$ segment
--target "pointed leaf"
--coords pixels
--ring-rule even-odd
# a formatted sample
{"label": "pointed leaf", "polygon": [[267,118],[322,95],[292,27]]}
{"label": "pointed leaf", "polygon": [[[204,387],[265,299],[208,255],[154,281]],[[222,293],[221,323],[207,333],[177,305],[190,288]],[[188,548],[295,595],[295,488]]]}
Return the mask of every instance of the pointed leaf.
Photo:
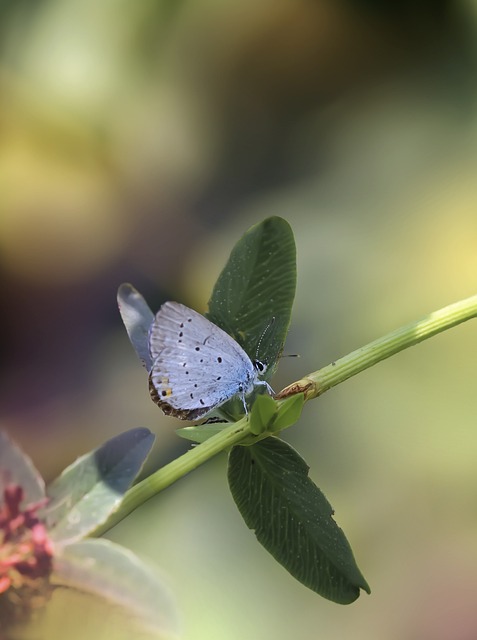
{"label": "pointed leaf", "polygon": [[5,488],[10,485],[18,485],[22,487],[23,491],[23,501],[24,505],[38,502],[45,497],[45,492],[44,481],[34,466],[30,458],[24,454],[22,450],[15,444],[10,439],[5,432],[0,432],[0,500],[2,502]]}
{"label": "pointed leaf", "polygon": [[304,405],[304,393],[298,394],[288,398],[281,403],[272,424],[271,431],[276,432],[286,428],[296,423],[300,416]]}
{"label": "pointed leaf", "polygon": [[217,424],[207,424],[195,426],[192,426],[176,429],[176,434],[185,439],[198,443],[204,442],[221,431],[226,425],[222,422]]}
{"label": "pointed leaf", "polygon": [[64,547],[61,553],[55,557],[52,581],[57,584],[97,595],[126,610],[146,629],[167,638],[178,637],[178,618],[175,603],[159,575],[148,567],[131,552],[107,540],[85,540]]}
{"label": "pointed leaf", "polygon": [[252,446],[247,447],[235,446],[229,456],[228,480],[233,497],[248,527],[254,530],[259,542],[300,582],[324,597],[341,604],[351,603],[358,598],[361,588],[369,593],[369,586],[356,565],[350,546],[343,533],[334,520],[332,508],[322,493],[308,477],[308,467],[305,462],[292,447],[275,437],[270,437]]}
{"label": "pointed leaf", "polygon": [[137,428],[116,436],[97,449],[81,457],[66,469],[47,489],[47,494],[51,499],[46,509],[46,518],[52,539],[62,543],[75,541],[85,536],[102,524],[119,505],[124,495],[140,470],[153,444],[154,437],[148,429]]}
{"label": "pointed leaf", "polygon": [[120,313],[132,344],[137,354],[143,365],[149,373],[152,367],[152,360],[149,351],[149,329],[154,319],[154,315],[141,294],[129,283],[123,283],[118,290],[117,299]]}
{"label": "pointed leaf", "polygon": [[258,435],[268,430],[278,409],[276,402],[269,395],[258,395],[256,398],[252,407],[250,415],[250,430],[253,435]]}
{"label": "pointed leaf", "polygon": [[208,318],[236,339],[252,359],[258,359],[268,366],[266,378],[271,378],[283,348],[290,321],[296,283],[296,251],[293,233],[288,223],[279,217],[271,217],[254,226],[238,241],[216,283],[209,304]]}

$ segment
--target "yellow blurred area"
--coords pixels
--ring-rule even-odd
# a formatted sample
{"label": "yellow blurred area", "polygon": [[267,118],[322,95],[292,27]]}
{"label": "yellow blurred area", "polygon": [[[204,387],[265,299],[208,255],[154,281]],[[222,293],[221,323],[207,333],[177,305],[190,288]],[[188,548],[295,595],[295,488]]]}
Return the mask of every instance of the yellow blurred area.
{"label": "yellow blurred area", "polygon": [[108,168],[100,158],[101,149],[89,130],[75,121],[65,121],[63,114],[34,112],[34,105],[11,103],[2,113],[3,132],[0,150],[0,188],[2,195],[0,206],[0,253],[4,267],[18,277],[36,282],[65,283],[90,276],[114,259],[124,245],[125,221],[121,219],[121,204]]}
{"label": "yellow blurred area", "polygon": [[[277,389],[393,329],[477,291],[477,161],[476,2],[291,1],[241,3],[102,0],[21,0],[0,5],[0,403],[0,421],[49,480],[76,457],[129,427],[148,426],[158,437],[147,471],[165,464],[188,446],[175,436],[176,421],[163,416],[149,399],[146,376],[129,344],[115,307],[116,288],[129,280],[146,295],[155,311],[165,299],[175,299],[203,311],[215,280],[235,242],[249,226],[272,214],[288,219],[296,236],[298,267],[297,297],[286,352],[302,356],[283,360],[272,386]],[[297,583],[263,551],[243,523],[226,487],[225,455],[198,470],[140,508],[109,535],[164,569],[180,606],[186,640],[279,640],[316,638],[366,640],[474,640],[477,636],[476,358],[477,326],[471,321],[374,367],[305,406],[301,423],[284,434],[310,464],[310,474],[332,504],[372,591],[347,608],[325,601]],[[100,604],[63,596],[56,597],[45,623],[50,637],[124,637],[124,630]],[[71,608],[72,616],[55,628],[55,611]]]}

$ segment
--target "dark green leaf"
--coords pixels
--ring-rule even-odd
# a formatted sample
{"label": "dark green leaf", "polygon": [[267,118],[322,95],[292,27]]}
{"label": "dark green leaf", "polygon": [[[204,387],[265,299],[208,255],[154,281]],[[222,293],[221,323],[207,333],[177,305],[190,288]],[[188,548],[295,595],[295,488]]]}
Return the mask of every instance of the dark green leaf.
{"label": "dark green leaf", "polygon": [[269,366],[265,378],[270,378],[274,371],[278,360],[282,352],[290,321],[296,283],[296,252],[293,233],[288,223],[279,217],[271,217],[252,227],[237,243],[215,285],[209,304],[208,318],[227,332],[242,346],[252,360],[257,359]]}
{"label": "dark green leaf", "polygon": [[174,601],[159,575],[143,563],[131,552],[107,540],[85,540],[64,547],[60,553],[55,555],[52,582],[56,584],[99,596],[127,611],[144,629],[168,638],[177,637],[178,631],[178,617]]}
{"label": "dark green leaf", "polygon": [[102,524],[121,502],[124,494],[130,486],[141,468],[153,444],[154,437],[148,429],[137,428],[116,436],[97,449],[81,457],[66,469],[47,489],[47,494],[50,498],[46,511],[46,518],[52,539],[62,543],[75,541],[85,536]]}
{"label": "dark green leaf", "polygon": [[308,466],[292,447],[275,437],[270,437],[252,446],[247,447],[235,446],[229,456],[228,478],[233,497],[248,527],[254,530],[258,540],[297,580],[324,597],[341,604],[351,603],[358,598],[361,588],[369,593],[369,586],[356,565],[350,546],[344,534],[333,519],[333,510],[324,496],[308,476]]}

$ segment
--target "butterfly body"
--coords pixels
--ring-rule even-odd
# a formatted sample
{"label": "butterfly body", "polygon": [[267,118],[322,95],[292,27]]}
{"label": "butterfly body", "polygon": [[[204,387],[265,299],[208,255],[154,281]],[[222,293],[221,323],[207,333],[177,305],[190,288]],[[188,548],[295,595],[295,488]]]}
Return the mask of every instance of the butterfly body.
{"label": "butterfly body", "polygon": [[247,414],[247,408],[245,397],[253,391],[256,386],[266,386],[271,391],[267,382],[259,379],[259,375],[265,371],[265,366],[259,361],[253,362],[239,344],[229,335],[202,315],[177,302],[165,302],[157,313],[149,330],[149,349],[152,362],[149,379],[151,396],[166,414],[189,420],[197,420],[238,394],[241,398]]}

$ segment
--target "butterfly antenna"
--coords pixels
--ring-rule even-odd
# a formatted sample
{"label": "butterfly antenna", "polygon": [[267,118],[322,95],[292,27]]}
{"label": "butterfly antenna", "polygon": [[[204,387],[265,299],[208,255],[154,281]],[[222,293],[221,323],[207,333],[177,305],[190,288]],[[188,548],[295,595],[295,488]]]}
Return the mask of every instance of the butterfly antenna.
{"label": "butterfly antenna", "polygon": [[258,360],[258,356],[262,341],[263,341],[265,335],[270,328],[274,323],[276,318],[273,316],[268,324],[262,333],[259,339],[256,350],[255,358]]}

